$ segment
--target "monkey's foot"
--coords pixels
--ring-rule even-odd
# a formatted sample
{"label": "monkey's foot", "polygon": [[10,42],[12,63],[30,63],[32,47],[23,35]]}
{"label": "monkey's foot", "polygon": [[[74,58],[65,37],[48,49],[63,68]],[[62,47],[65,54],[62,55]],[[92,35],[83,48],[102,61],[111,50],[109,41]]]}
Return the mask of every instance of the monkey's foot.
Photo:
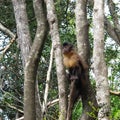
{"label": "monkey's foot", "polygon": [[70,80],[75,80],[79,78],[76,76],[72,76],[71,75]]}

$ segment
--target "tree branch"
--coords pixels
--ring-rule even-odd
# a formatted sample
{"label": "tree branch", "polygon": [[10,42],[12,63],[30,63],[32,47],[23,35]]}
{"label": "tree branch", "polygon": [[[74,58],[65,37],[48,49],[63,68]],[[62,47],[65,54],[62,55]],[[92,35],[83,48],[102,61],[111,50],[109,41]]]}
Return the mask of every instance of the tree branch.
{"label": "tree branch", "polygon": [[113,19],[114,27],[114,31],[120,43],[120,28],[119,19],[117,18],[119,18],[116,11],[115,4],[112,0],[108,0],[108,5],[111,15]]}
{"label": "tree branch", "polygon": [[21,113],[25,113],[23,111],[14,106],[13,106],[7,102],[5,102],[7,106],[11,108],[20,112]]}
{"label": "tree branch", "polygon": [[50,62],[49,67],[47,73],[46,84],[45,91],[43,105],[43,106],[42,110],[43,108],[42,113],[46,113],[47,107],[47,101],[48,95],[49,85],[51,72],[52,68],[53,56],[53,50],[54,52],[53,47],[53,43],[52,46],[50,54]]}
{"label": "tree branch", "polygon": [[1,31],[6,33],[7,34],[12,38],[15,38],[15,34],[12,32],[7,28],[3,25],[2,24],[1,22],[0,25],[0,29]]}
{"label": "tree branch", "polygon": [[0,58],[1,59],[6,52],[10,47],[13,42],[15,41],[16,35],[3,25],[2,24],[1,22],[0,25],[0,29],[3,33],[4,32],[9,36],[10,36],[11,39],[8,45],[4,48],[0,50],[1,53]]}
{"label": "tree branch", "polygon": [[22,104],[24,103],[16,97],[10,93],[5,91],[1,88],[1,91],[5,94],[10,96],[15,100]]}
{"label": "tree branch", "polygon": [[[115,40],[115,42],[119,44],[120,46],[120,38],[119,40],[120,36],[120,31],[117,31],[114,27],[110,22],[111,21],[108,21],[107,17],[106,16],[104,20],[105,26],[105,28],[110,37]],[[117,33],[117,34],[116,35],[116,33]]]}
{"label": "tree branch", "polygon": [[[106,30],[109,35],[116,43],[120,45],[120,25],[116,27],[119,27],[119,29],[115,28],[112,24],[113,23],[109,23],[111,22],[106,18],[108,17],[104,17],[105,19],[104,18],[105,28]],[[90,5],[91,6],[93,6],[94,2],[93,0],[88,0],[88,1]],[[91,7],[91,8],[92,8],[93,7]]]}
{"label": "tree branch", "polygon": [[8,50],[15,40],[15,37],[11,39],[9,44],[4,48],[1,50],[0,51],[2,54],[5,54],[7,50]]}
{"label": "tree branch", "polygon": [[47,108],[49,108],[49,107],[54,105],[59,102],[59,99],[54,99],[56,100],[50,101],[47,103]]}
{"label": "tree branch", "polygon": [[119,21],[118,17],[119,18],[116,11],[115,4],[112,0],[108,0],[108,5],[111,15],[113,19],[113,21],[115,28],[117,28],[120,32],[120,26]]}
{"label": "tree branch", "polygon": [[16,97],[10,93],[5,91],[1,88],[1,91],[5,94],[10,96],[15,100],[22,104],[24,103]]}
{"label": "tree branch", "polygon": [[21,117],[15,120],[24,120],[24,116]]}
{"label": "tree branch", "polygon": [[113,95],[119,96],[120,98],[120,92],[110,90],[110,94]]}

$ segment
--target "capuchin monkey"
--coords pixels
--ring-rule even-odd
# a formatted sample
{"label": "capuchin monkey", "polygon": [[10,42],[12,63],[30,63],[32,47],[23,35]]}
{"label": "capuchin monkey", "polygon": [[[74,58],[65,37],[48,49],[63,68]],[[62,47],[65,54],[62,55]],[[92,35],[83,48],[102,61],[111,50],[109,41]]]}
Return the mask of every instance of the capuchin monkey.
{"label": "capuchin monkey", "polygon": [[64,43],[63,44],[63,49],[62,47],[63,55],[63,60],[64,66],[65,66],[69,73],[67,74],[69,74],[69,78],[70,80],[74,80],[78,79],[82,76],[83,76],[85,71],[88,67],[86,63],[82,61],[82,60],[78,54],[74,49],[72,44],[66,42]]}
{"label": "capuchin monkey", "polygon": [[85,72],[87,68],[88,70],[88,67],[86,63],[82,61],[81,57],[78,54],[75,50],[72,44],[66,42],[64,43],[63,44],[62,50],[63,54],[63,61],[64,65],[68,71],[67,76],[68,79],[70,83],[70,94],[68,106],[67,115],[67,120],[72,120],[72,110],[74,106],[75,103],[78,99],[82,93],[82,91],[84,91],[85,86],[86,88],[86,81]]}

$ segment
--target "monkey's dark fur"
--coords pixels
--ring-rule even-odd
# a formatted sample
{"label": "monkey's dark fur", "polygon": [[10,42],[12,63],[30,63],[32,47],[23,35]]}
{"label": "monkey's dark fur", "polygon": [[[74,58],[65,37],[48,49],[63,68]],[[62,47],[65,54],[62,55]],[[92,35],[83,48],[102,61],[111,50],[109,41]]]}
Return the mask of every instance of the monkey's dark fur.
{"label": "monkey's dark fur", "polygon": [[81,58],[78,54],[74,49],[72,44],[66,42],[64,43],[63,44],[63,49],[62,47],[63,57],[63,61],[64,65],[69,72],[68,71],[68,75],[67,75],[70,82],[70,94],[68,106],[67,115],[67,120],[72,120],[72,110],[76,101],[77,101],[85,87],[86,86],[86,82],[85,71],[88,67],[85,63],[86,62],[83,62]]}

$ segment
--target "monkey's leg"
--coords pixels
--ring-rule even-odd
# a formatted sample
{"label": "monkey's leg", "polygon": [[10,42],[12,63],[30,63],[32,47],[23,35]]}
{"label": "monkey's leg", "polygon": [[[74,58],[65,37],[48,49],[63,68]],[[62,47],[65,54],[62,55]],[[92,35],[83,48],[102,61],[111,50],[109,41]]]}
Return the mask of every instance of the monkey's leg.
{"label": "monkey's leg", "polygon": [[70,80],[72,81],[78,79],[78,67],[74,67],[69,70],[70,72]]}
{"label": "monkey's leg", "polygon": [[68,106],[67,113],[67,119],[65,120],[72,120],[72,112],[74,105],[78,98],[80,94],[79,88],[78,90],[76,87],[76,83],[75,85],[76,80],[73,80],[71,83],[70,89],[70,93]]}

